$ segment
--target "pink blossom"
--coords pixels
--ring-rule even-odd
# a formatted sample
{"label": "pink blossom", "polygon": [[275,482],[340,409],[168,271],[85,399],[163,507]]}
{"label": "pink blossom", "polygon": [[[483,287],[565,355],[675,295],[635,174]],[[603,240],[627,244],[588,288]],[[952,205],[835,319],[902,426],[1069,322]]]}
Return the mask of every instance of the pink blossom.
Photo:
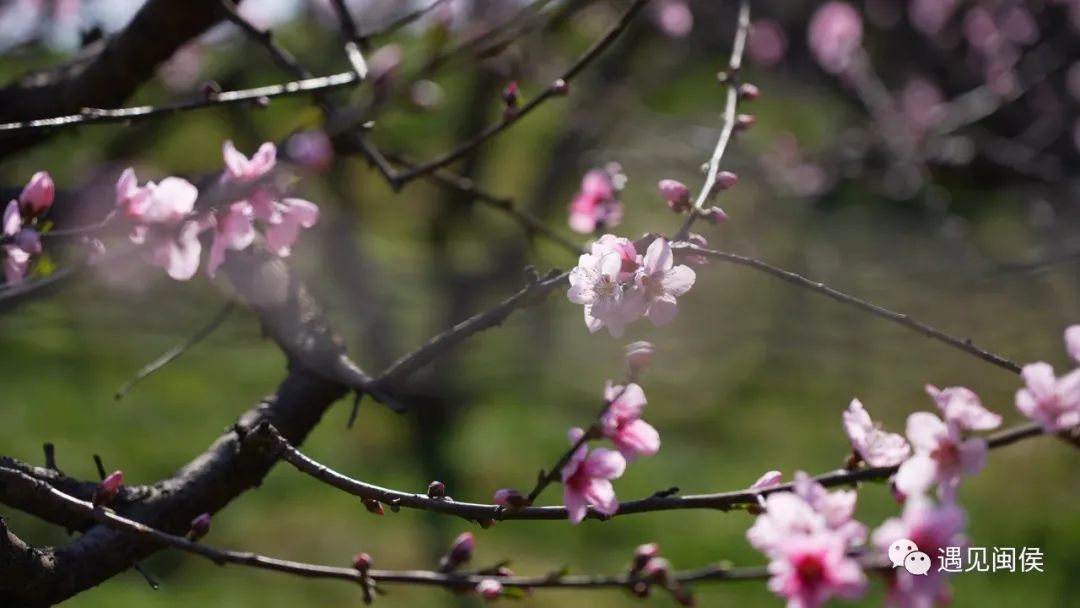
{"label": "pink blossom", "polygon": [[[962,533],[966,525],[966,514],[957,504],[948,502],[937,505],[924,496],[915,496],[906,501],[901,518],[890,518],[872,533],[872,544],[884,554],[896,540],[907,539],[913,541],[919,551],[926,553],[933,559],[939,559],[946,547],[961,547],[967,544]],[[895,569],[888,590],[887,605],[894,606],[920,608],[936,605],[950,596],[946,578],[939,568],[932,567],[926,575],[913,575],[900,568]]]}
{"label": "pink blossom", "polygon": [[[585,518],[589,506],[594,507],[598,513],[611,516],[617,512],[619,505],[611,481],[620,477],[625,470],[626,460],[619,452],[603,448],[597,448],[590,453],[586,445],[582,445],[576,450],[567,464],[562,468],[561,475],[564,488],[564,501],[571,523],[578,524]],[[570,430],[569,437],[572,445],[582,438],[582,429],[575,428]]]}
{"label": "pink blossom", "polygon": [[594,245],[593,252],[581,255],[577,266],[571,270],[569,277],[570,287],[566,295],[570,301],[584,306],[584,315],[586,324],[590,332],[595,332],[606,326],[613,337],[620,337],[627,323],[640,317],[643,301],[639,298],[628,300],[625,297],[628,285],[620,281],[623,272],[624,258],[620,252],[598,248]]}
{"label": "pink blossom", "polygon": [[677,314],[677,298],[687,292],[694,284],[696,277],[695,271],[684,265],[674,266],[672,251],[666,239],[658,238],[647,249],[642,265],[635,278],[640,297],[644,298],[646,306],[645,316],[656,326],[665,325],[673,321]]}
{"label": "pink blossom", "polygon": [[754,482],[749,488],[753,490],[758,490],[770,488],[778,485],[782,482],[783,476],[782,472],[775,470],[770,470],[765,473]]}
{"label": "pink blossom", "polygon": [[1052,366],[1043,361],[1023,366],[1021,374],[1027,386],[1016,393],[1016,405],[1018,410],[1031,420],[1040,424],[1046,432],[1054,433],[1080,425],[1080,369],[1075,370],[1060,378],[1056,377]]}
{"label": "pink blossom", "polygon": [[808,44],[812,53],[822,68],[831,73],[837,74],[846,70],[849,66],[853,55],[860,46],[863,32],[862,20],[857,11],[847,2],[831,1],[818,8],[812,17],[808,27]]}
{"label": "pink blossom", "polygon": [[30,228],[23,228],[23,220],[19,207],[19,202],[12,199],[4,210],[0,235],[0,261],[0,265],[7,284],[11,285],[21,282],[28,272],[31,256],[41,251],[40,241],[36,231]]}
{"label": "pink blossom", "polygon": [[499,598],[502,594],[503,586],[499,581],[492,579],[482,579],[476,586],[475,591],[485,599],[491,601]]}
{"label": "pink blossom", "polygon": [[640,418],[647,403],[645,395],[641,387],[635,383],[630,383],[625,386],[608,384],[605,390],[605,396],[608,406],[600,420],[600,425],[604,436],[608,437],[628,462],[633,460],[639,455],[651,456],[657,453],[660,447],[660,438],[656,429]]}
{"label": "pink blossom", "polygon": [[276,204],[280,217],[280,221],[268,225],[265,232],[267,247],[279,256],[286,257],[290,255],[292,246],[298,237],[301,228],[310,228],[318,222],[319,216],[319,209],[317,205],[307,200],[295,198],[286,198]]}
{"label": "pink blossom", "polygon": [[322,172],[328,169],[333,159],[334,151],[332,142],[323,130],[311,130],[296,133],[287,139],[286,150],[289,157],[295,162],[312,171]]}
{"label": "pink blossom", "polygon": [[972,390],[958,386],[939,389],[935,386],[929,384],[925,387],[928,394],[935,402],[943,414],[945,420],[958,425],[961,430],[972,431],[990,430],[999,427],[1002,421],[1001,416],[986,409],[982,404],[978,396]]}
{"label": "pink blossom", "polygon": [[251,204],[247,200],[235,202],[229,205],[223,213],[219,213],[215,219],[215,228],[214,239],[211,247],[207,264],[207,274],[212,278],[216,275],[216,271],[224,261],[226,249],[239,251],[247,248],[254,240],[256,234],[253,223],[254,212]]}
{"label": "pink blossom", "polygon": [[823,517],[827,527],[841,536],[852,546],[860,545],[865,542],[867,531],[865,526],[854,519],[854,515],[858,496],[855,490],[839,490],[831,492],[802,470],[795,474],[793,485],[794,493],[805,501],[812,508]]}
{"label": "pink blossom", "polygon": [[954,423],[947,423],[931,413],[917,412],[909,416],[907,424],[907,437],[916,453],[901,465],[895,477],[896,489],[909,498],[922,493],[937,483],[943,496],[951,496],[963,475],[977,473],[984,465],[987,452],[987,442],[981,438],[964,438],[958,425]]}
{"label": "pink blossom", "polygon": [[271,171],[276,163],[276,146],[269,142],[263,144],[250,159],[236,149],[231,140],[226,140],[223,145],[223,155],[226,168],[225,178],[243,182],[251,182],[259,179]]}
{"label": "pink blossom", "polygon": [[842,415],[844,427],[853,448],[864,461],[871,466],[878,467],[898,465],[910,456],[910,447],[901,435],[882,431],[877,424],[873,421],[861,402],[857,399],[853,399],[848,408]]}
{"label": "pink blossom", "polygon": [[182,178],[168,177],[158,183],[150,182],[139,188],[133,169],[128,168],[121,176],[117,184],[117,194],[118,204],[125,214],[134,224],[130,239],[133,243],[145,246],[145,255],[151,264],[164,268],[169,276],[177,280],[189,280],[198,269],[202,246],[197,235],[210,226],[209,219],[192,216],[198,193],[197,188]]}
{"label": "pink blossom", "polygon": [[763,19],[752,22],[747,42],[747,52],[751,59],[765,67],[773,66],[783,59],[788,47],[788,40],[783,28],[777,21],[770,19]]}
{"label": "pink blossom", "polygon": [[653,19],[664,34],[672,38],[682,38],[688,35],[693,27],[693,14],[685,0],[662,0],[661,2],[653,5]]}
{"label": "pink blossom", "polygon": [[1064,336],[1067,352],[1075,361],[1080,362],[1080,325],[1072,325],[1065,330]]}
{"label": "pink blossom", "polygon": [[53,204],[55,193],[55,185],[50,175],[44,171],[39,171],[34,174],[21,192],[19,199],[22,214],[28,217],[35,217],[40,215],[48,209]]}
{"label": "pink blossom", "polygon": [[796,537],[828,532],[829,528],[823,515],[818,512],[800,496],[789,492],[773,492],[764,499],[765,512],[757,517],[754,524],[746,533],[747,538],[751,545],[766,555],[772,557],[782,551],[784,542]]}
{"label": "pink blossom", "polygon": [[846,556],[845,540],[837,534],[825,532],[807,536],[792,537],[782,543],[768,565],[770,576],[768,586],[771,591],[787,600],[787,608],[817,608],[833,597],[851,600],[860,598],[866,590],[867,581],[857,561]]}
{"label": "pink blossom", "polygon": [[568,223],[571,229],[584,234],[594,233],[600,226],[616,226],[621,221],[622,205],[615,197],[615,186],[609,173],[602,170],[592,170],[585,174],[580,189],[570,204]]}

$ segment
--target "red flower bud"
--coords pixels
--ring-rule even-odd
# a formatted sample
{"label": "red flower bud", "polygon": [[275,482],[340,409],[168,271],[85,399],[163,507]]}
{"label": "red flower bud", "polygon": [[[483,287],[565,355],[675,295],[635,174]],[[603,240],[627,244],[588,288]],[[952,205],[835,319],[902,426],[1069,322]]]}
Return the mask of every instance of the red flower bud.
{"label": "red flower bud", "polygon": [[370,567],[373,561],[371,556],[365,552],[362,552],[355,555],[352,562],[353,567],[358,571],[362,573],[366,573]]}
{"label": "red flower bud", "polygon": [[435,499],[441,499],[446,497],[446,489],[444,483],[436,480],[430,483],[427,490],[427,497]]}
{"label": "red flower bud", "polygon": [[638,571],[644,569],[648,562],[659,555],[659,547],[657,543],[647,543],[636,548],[634,555],[633,570]]}
{"label": "red flower bud", "polygon": [[720,208],[715,206],[704,210],[701,213],[702,218],[716,225],[726,223],[728,218],[725,212]]}
{"label": "red flower bud", "polygon": [[194,518],[190,523],[187,538],[192,541],[196,541],[206,535],[211,530],[211,517],[210,513],[202,513]]}
{"label": "red flower bud", "polygon": [[736,117],[735,126],[736,130],[745,131],[751,128],[756,122],[756,116],[745,114],[740,114]]}
{"label": "red flower bud", "polygon": [[729,189],[733,187],[738,183],[739,179],[738,175],[729,171],[720,171],[717,175],[714,187],[714,191],[717,191]]}
{"label": "red flower bud", "polygon": [[118,470],[108,475],[98,486],[92,498],[92,504],[96,507],[110,504],[117,494],[123,483],[123,472]]}
{"label": "red flower bud", "polygon": [[552,85],[552,92],[556,95],[563,96],[568,95],[570,90],[569,85],[565,80],[561,79],[556,79]]}
{"label": "red flower bud", "polygon": [[503,488],[496,491],[494,495],[494,503],[500,506],[510,509],[518,509],[527,505],[527,499],[518,491],[514,489]]}
{"label": "red flower bud", "polygon": [[520,102],[520,92],[516,81],[511,81],[503,90],[501,94],[504,103],[507,108],[517,108]]}
{"label": "red flower bud", "polygon": [[689,209],[691,192],[689,188],[684,184],[678,181],[669,179],[663,179],[658,184],[658,188],[662,197],[664,198],[671,210],[677,213],[681,213]]}
{"label": "red flower bud", "polygon": [[476,586],[476,590],[485,600],[492,601],[497,599],[502,595],[503,586],[499,581],[492,579],[483,579]]}
{"label": "red flower bud", "polygon": [[757,99],[760,95],[760,91],[758,87],[749,83],[745,83],[740,86],[738,91],[740,98],[747,101],[751,101]]}
{"label": "red flower bud", "polygon": [[20,211],[24,217],[35,217],[43,213],[53,204],[55,193],[55,185],[50,175],[44,171],[39,171],[34,174],[19,195]]}
{"label": "red flower bud", "polygon": [[371,513],[378,515],[384,515],[385,511],[382,505],[379,501],[372,499],[361,499],[366,509]]}
{"label": "red flower bud", "polygon": [[475,547],[475,540],[474,535],[470,532],[464,532],[455,539],[450,549],[447,553],[440,561],[440,569],[443,571],[451,571],[470,561]]}

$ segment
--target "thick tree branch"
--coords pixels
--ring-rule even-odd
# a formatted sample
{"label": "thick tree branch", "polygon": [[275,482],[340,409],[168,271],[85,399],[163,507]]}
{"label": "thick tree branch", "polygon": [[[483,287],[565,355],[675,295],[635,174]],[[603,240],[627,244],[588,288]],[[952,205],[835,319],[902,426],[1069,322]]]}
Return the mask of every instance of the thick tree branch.
{"label": "thick tree branch", "polygon": [[[189,0],[185,2],[170,0],[149,0],[139,11],[125,29],[96,46],[91,53],[71,63],[46,72],[28,74],[0,91],[0,123],[19,122],[50,117],[77,115],[84,108],[116,108],[134,93],[140,85],[152,77],[158,66],[173,55],[176,50],[220,20],[223,15],[218,0]],[[0,158],[42,140],[44,133],[33,133],[0,141]]]}

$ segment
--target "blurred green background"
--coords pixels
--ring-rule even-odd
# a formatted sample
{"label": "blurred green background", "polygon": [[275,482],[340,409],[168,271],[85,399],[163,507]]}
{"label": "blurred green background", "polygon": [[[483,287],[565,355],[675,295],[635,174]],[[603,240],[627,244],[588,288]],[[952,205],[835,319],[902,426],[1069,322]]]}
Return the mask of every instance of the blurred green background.
{"label": "blurred green background", "polygon": [[[647,418],[662,432],[662,452],[634,463],[615,485],[620,498],[638,498],[675,485],[687,494],[743,488],[767,470],[822,472],[842,465],[848,450],[839,415],[854,396],[890,429],[901,431],[908,413],[933,408],[922,385],[968,385],[1011,424],[1021,421],[1012,404],[1020,379],[948,347],[751,270],[714,262],[702,267],[674,325],[661,330],[640,321],[621,340],[585,331],[580,309],[557,294],[466,343],[424,380],[450,395],[438,429],[418,432],[417,412],[400,416],[366,402],[355,429],[345,429],[349,403],[339,402],[303,446],[306,453],[347,474],[393,488],[422,491],[434,475],[446,476],[450,496],[486,502],[497,487],[526,488],[566,447],[566,428],[589,423],[607,379],[621,378],[623,344],[643,338],[656,343],[657,356],[641,382],[649,398]],[[866,180],[848,179],[817,198],[789,197],[760,169],[760,157],[780,133],[792,132],[808,150],[826,148],[856,112],[834,89],[750,65],[746,76],[766,92],[753,107],[759,126],[734,144],[726,164],[743,174],[741,185],[721,197],[731,222],[701,230],[715,247],[748,253],[939,327],[1020,362],[1045,360],[1066,368],[1060,332],[1077,318],[1077,269],[1074,263],[1011,271],[998,262],[1021,259],[1074,229],[1031,224],[1026,191],[949,175],[939,181],[956,211],[944,216],[911,202],[887,200]],[[284,359],[246,310],[235,314],[214,335],[117,402],[112,395],[141,366],[212,318],[228,296],[228,286],[201,277],[180,285],[155,272],[98,273],[0,317],[0,442],[3,454],[41,464],[41,443],[54,442],[60,467],[72,476],[94,478],[93,453],[133,484],[154,482],[183,465],[284,377]],[[570,99],[553,101],[489,145],[475,161],[475,174],[490,191],[515,197],[561,228],[578,179],[591,167],[618,160],[629,177],[621,235],[674,231],[680,222],[658,200],[654,184],[666,176],[700,184],[698,169],[719,131],[720,90],[711,76],[727,51],[670,42],[641,29],[575,86]],[[541,574],[564,566],[576,574],[623,570],[637,545],[655,540],[677,568],[692,568],[726,559],[740,566],[764,563],[744,540],[749,514],[700,511],[635,515],[604,523],[507,522],[485,531],[458,520],[409,511],[377,517],[349,498],[283,466],[215,517],[208,544],[298,560],[346,566],[357,551],[369,552],[379,568],[431,568],[452,537],[465,529],[477,533],[476,564],[510,560],[516,573]],[[380,293],[383,318],[393,327],[392,355],[401,354],[438,330],[514,291],[523,279],[505,260],[567,269],[574,257],[540,240],[526,247],[519,227],[498,212],[456,200],[429,183],[415,183],[395,196],[361,160],[341,158],[332,173],[305,178],[300,193],[323,205],[323,221],[302,236],[294,258],[366,367],[379,368],[358,307],[334,271],[333,231],[344,224],[378,278],[366,286]],[[970,513],[973,545],[1042,548],[1045,573],[968,573],[953,577],[957,606],[1075,606],[1080,565],[1077,452],[1063,443],[1041,438],[992,452],[985,472],[964,483],[959,498]],[[318,122],[305,99],[275,101],[267,110],[219,109],[133,126],[98,126],[66,134],[0,165],[3,184],[21,184],[34,170],[47,169],[65,191],[106,187],[125,164],[136,164],[145,180],[172,174],[199,176],[219,170],[221,140],[232,137],[244,151]],[[348,584],[300,579],[232,566],[221,568],[196,557],[167,550],[144,563],[163,585],[154,593],[136,572],[125,573],[67,602],[78,607],[281,606],[358,605],[360,593]],[[471,120],[495,118],[504,73],[461,61],[438,74],[447,100],[430,114],[391,109],[381,115],[374,141],[423,159],[449,147]],[[529,34],[529,69],[509,68],[528,98],[599,32],[615,13],[598,6],[569,27]],[[258,48],[234,40],[209,49],[202,72],[233,89],[282,79]],[[331,35],[300,19],[283,30],[282,41],[320,73],[343,68]],[[781,603],[759,583],[697,585],[699,606],[775,606]],[[625,606],[640,602],[621,591],[543,591],[526,601],[532,606]],[[861,490],[858,517],[872,528],[900,511],[884,484],[869,484]],[[389,587],[382,607],[478,603],[432,589]],[[34,545],[64,543],[64,531],[5,509],[14,530]],[[37,52],[8,56],[0,64],[4,79],[59,58]],[[424,56],[423,31],[400,36],[410,62]],[[158,102],[178,95],[151,82],[135,101]],[[881,582],[870,597],[859,605],[880,604]],[[552,487],[543,501],[558,503],[561,488]],[[673,605],[661,592],[649,605]],[[490,99],[481,113],[469,100]]]}

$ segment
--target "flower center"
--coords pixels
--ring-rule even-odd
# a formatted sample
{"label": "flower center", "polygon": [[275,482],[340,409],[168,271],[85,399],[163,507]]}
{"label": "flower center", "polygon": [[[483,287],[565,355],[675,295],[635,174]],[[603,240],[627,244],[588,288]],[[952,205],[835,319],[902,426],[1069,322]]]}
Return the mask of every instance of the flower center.
{"label": "flower center", "polygon": [[795,563],[795,568],[799,578],[804,584],[811,585],[818,583],[824,579],[825,569],[819,556],[815,555],[803,555],[798,557]]}

